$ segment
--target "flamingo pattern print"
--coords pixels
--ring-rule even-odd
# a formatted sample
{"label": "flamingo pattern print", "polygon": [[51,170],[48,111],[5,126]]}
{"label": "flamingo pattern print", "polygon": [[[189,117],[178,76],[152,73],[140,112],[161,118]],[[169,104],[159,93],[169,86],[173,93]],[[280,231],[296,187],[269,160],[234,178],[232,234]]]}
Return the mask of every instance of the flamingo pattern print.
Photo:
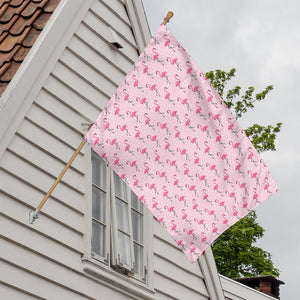
{"label": "flamingo pattern print", "polygon": [[195,62],[167,28],[161,25],[135,63],[119,87],[88,132],[84,139],[127,184],[171,235],[192,263],[219,235],[277,191],[277,187],[268,169],[237,121]]}

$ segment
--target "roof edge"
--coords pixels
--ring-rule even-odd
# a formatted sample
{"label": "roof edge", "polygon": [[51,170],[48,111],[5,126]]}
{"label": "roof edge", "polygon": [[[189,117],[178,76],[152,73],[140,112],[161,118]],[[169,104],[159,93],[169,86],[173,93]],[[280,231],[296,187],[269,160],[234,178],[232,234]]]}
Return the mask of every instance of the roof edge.
{"label": "roof edge", "polygon": [[0,100],[0,159],[3,154],[23,119],[57,61],[78,26],[89,8],[93,0],[62,0],[54,12],[23,62],[11,81],[9,85],[2,94]]}

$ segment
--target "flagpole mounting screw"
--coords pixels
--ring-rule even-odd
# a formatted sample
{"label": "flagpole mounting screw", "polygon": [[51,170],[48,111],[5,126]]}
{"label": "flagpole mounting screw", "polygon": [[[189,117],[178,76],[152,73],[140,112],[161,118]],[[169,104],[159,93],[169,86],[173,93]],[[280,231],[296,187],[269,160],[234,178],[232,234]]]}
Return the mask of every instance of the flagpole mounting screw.
{"label": "flagpole mounting screw", "polygon": [[166,25],[167,22],[168,24],[169,20],[173,17],[173,13],[174,12],[170,11],[166,14],[168,15],[164,18],[164,20],[163,24]]}
{"label": "flagpole mounting screw", "polygon": [[36,219],[38,219],[39,215],[39,211],[40,212],[37,208],[35,211],[31,211],[29,214],[29,223],[32,224],[33,224]]}

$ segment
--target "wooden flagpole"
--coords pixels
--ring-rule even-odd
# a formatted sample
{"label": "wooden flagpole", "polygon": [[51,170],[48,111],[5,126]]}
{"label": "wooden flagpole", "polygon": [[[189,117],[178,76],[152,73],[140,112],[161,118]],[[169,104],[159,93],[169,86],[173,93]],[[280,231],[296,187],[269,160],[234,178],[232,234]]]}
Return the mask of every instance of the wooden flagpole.
{"label": "wooden flagpole", "polygon": [[[85,144],[85,141],[83,140],[65,167],[57,178],[52,186],[39,205],[36,209],[35,211],[31,211],[29,214],[29,224],[33,224],[36,219],[38,219],[40,210],[48,199],[57,185],[61,180],[64,175],[71,165],[74,160],[77,156]],[[166,25],[173,16],[173,12],[169,11],[164,19],[163,24]]]}

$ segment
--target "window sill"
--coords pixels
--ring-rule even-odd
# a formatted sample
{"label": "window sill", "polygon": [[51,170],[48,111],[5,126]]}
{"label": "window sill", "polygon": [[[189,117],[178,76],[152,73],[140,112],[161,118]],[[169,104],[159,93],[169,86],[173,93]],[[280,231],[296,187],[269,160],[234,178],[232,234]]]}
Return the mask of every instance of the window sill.
{"label": "window sill", "polygon": [[151,289],[145,284],[131,278],[118,273],[108,267],[99,265],[91,259],[87,258],[82,259],[83,264],[83,268],[84,272],[88,273],[88,274],[98,278],[107,283],[111,288],[129,296],[136,296],[138,299],[155,300],[155,291]]}

